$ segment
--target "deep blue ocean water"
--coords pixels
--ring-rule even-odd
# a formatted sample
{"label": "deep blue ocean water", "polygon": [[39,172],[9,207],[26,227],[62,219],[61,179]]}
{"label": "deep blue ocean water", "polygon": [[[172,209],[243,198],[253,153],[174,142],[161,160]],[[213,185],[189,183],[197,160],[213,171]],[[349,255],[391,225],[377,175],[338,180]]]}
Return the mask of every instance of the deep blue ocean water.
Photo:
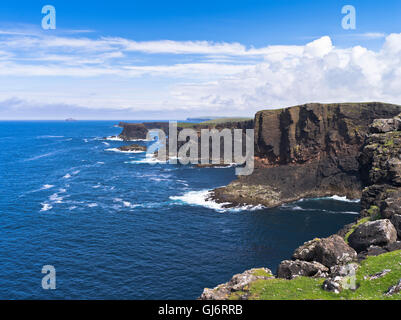
{"label": "deep blue ocean water", "polygon": [[[235,178],[234,168],[219,168],[200,169],[189,166],[162,164],[150,164],[143,153],[118,153],[112,149],[129,143],[102,139],[102,137],[119,134],[122,130],[113,126],[119,121],[39,122],[11,122],[0,122],[0,299],[194,299],[200,295],[204,287],[213,287],[230,279],[232,275],[254,267],[269,267],[274,271],[281,260],[289,258],[296,247],[311,238],[328,236],[355,219],[359,208],[358,203],[328,199],[306,200],[274,209],[223,211],[217,205],[204,203],[204,196],[209,189],[227,184]],[[53,265],[56,270],[56,290],[43,290],[41,284],[43,275],[41,271],[44,265]]]}

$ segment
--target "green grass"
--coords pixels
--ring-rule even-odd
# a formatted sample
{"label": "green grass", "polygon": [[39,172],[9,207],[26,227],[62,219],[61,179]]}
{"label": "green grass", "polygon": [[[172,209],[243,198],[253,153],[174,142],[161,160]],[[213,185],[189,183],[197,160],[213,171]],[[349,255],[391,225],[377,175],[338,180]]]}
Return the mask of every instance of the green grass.
{"label": "green grass", "polygon": [[258,276],[266,276],[264,277],[274,276],[270,273],[269,273],[262,269],[258,269],[254,271],[253,274],[253,275]]}
{"label": "green grass", "polygon": [[357,223],[353,225],[349,232],[345,235],[344,239],[346,243],[348,243],[348,239],[349,237],[356,229],[358,227],[364,223],[365,223],[371,220],[371,217],[365,217],[367,218],[360,219]]}
{"label": "green grass", "polygon": [[236,118],[234,117],[232,118],[222,118],[210,120],[202,122],[201,121],[202,126],[204,124],[208,125],[209,124],[221,124],[233,122],[241,122],[246,121],[253,120],[253,118],[240,117]]}
{"label": "green grass", "polygon": [[214,126],[220,124],[230,123],[235,122],[240,122],[253,120],[253,118],[237,118],[233,117],[231,118],[222,118],[199,122],[193,123],[195,122],[179,122],[178,121],[177,126],[181,128],[191,128],[197,126],[206,126],[204,127],[210,126]]}
{"label": "green grass", "polygon": [[[323,291],[322,286],[324,279],[319,279],[303,277],[299,277],[292,280],[279,279],[259,280],[252,283],[249,288],[244,288],[249,290],[249,299],[254,300],[401,300],[401,294],[399,293],[392,296],[385,296],[385,292],[392,286],[397,284],[401,278],[401,251],[396,251],[375,257],[369,257],[361,263],[361,265],[357,272],[356,278],[357,290],[344,290],[339,294]],[[391,272],[380,278],[373,280],[363,278],[368,277],[385,269],[391,269]],[[228,298],[234,300],[239,298],[245,292],[238,292],[233,294]]]}
{"label": "green grass", "polygon": [[178,122],[177,125],[177,127],[182,128],[191,128],[200,124],[201,123],[190,123],[182,122]]}

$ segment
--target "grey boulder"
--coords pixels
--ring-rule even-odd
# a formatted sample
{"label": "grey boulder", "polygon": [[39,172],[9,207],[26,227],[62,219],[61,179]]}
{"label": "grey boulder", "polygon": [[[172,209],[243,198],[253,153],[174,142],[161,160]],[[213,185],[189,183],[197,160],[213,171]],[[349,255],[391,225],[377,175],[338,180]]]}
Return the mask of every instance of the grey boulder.
{"label": "grey boulder", "polygon": [[381,219],[383,220],[371,221],[367,222],[357,227],[355,231],[350,235],[348,239],[349,245],[353,248],[358,252],[363,251],[367,249],[372,245],[382,247],[392,243],[397,240],[397,232],[395,228],[391,222],[387,219]]}
{"label": "grey boulder", "polygon": [[297,260],[296,261],[286,260],[282,261],[278,267],[277,274],[277,278],[292,279],[301,276],[314,277],[312,276],[319,277],[324,277],[328,275],[329,269],[323,265],[317,262],[309,262]]}
{"label": "grey boulder", "polygon": [[399,214],[397,214],[392,216],[391,221],[395,228],[397,232],[398,238],[400,238],[401,240],[401,215]]}
{"label": "grey boulder", "polygon": [[311,241],[307,242],[303,245],[296,249],[293,255],[293,260],[314,261],[318,262],[329,268],[335,265],[344,264],[355,260],[357,255],[354,249],[353,249],[345,242],[343,238],[337,235],[333,235],[329,237],[322,239],[315,239]]}

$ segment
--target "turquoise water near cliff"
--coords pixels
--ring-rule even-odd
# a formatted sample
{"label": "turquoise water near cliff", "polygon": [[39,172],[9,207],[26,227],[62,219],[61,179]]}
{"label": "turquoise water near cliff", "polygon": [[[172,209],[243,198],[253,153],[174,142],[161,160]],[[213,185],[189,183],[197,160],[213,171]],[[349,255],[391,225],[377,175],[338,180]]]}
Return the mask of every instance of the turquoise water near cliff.
{"label": "turquoise water near cliff", "polygon": [[[360,204],[339,199],[323,199],[307,200],[273,209],[224,210],[216,204],[204,202],[204,198],[209,189],[227,184],[235,178],[234,168],[216,168],[202,169],[186,166],[157,163],[152,165],[143,153],[118,153],[114,148],[130,143],[101,139],[120,133],[121,129],[113,126],[119,121],[39,122],[10,122],[0,122],[0,299],[194,299],[200,295],[204,287],[213,287],[230,279],[232,275],[253,267],[269,267],[274,271],[281,260],[289,258],[296,247],[308,239],[327,236],[354,220]],[[41,271],[44,265],[54,265],[57,277],[57,290],[42,290],[41,283],[43,275]]]}

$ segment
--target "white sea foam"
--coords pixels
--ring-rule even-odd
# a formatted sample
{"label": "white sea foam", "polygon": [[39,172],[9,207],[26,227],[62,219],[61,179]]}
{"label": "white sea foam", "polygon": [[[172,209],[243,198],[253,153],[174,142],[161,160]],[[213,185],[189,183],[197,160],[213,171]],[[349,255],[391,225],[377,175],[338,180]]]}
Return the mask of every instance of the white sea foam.
{"label": "white sea foam", "polygon": [[328,197],[328,199],[330,199],[338,201],[350,202],[354,203],[358,203],[361,201],[358,199],[349,199],[345,196],[343,197],[335,195],[331,197]]}
{"label": "white sea foam", "polygon": [[147,154],[145,158],[140,160],[136,160],[130,161],[125,162],[125,163],[136,164],[157,164],[157,163],[161,164],[165,164],[168,162],[160,160],[156,157],[152,155]]}
{"label": "white sea foam", "polygon": [[42,209],[39,211],[43,212],[48,211],[52,209],[52,205],[51,205],[47,203],[42,203]]}
{"label": "white sea foam", "polygon": [[123,139],[122,139],[117,136],[112,136],[104,138],[105,140],[112,141],[123,141]]}
{"label": "white sea foam", "polygon": [[153,139],[147,140],[149,139],[126,139],[124,140],[117,136],[111,136],[104,138],[104,140],[113,141],[133,141],[131,142],[140,141],[144,141],[146,142],[153,141]]}
{"label": "white sea foam", "polygon": [[185,187],[189,187],[189,185],[186,181],[182,180],[176,180],[176,182],[177,182],[185,186]]}
{"label": "white sea foam", "polygon": [[207,200],[211,194],[211,190],[202,190],[200,191],[190,191],[180,196],[170,196],[170,199],[179,203],[197,206],[201,206],[221,212],[232,212],[249,211],[253,211],[263,209],[264,207],[260,205],[257,206],[247,205],[230,208],[223,207],[231,203],[218,203],[211,200]]}
{"label": "white sea foam", "polygon": [[133,208],[137,207],[139,205],[135,205],[128,201],[124,201],[122,202],[124,206],[124,207]]}
{"label": "white sea foam", "polygon": [[52,152],[51,152],[43,154],[36,156],[23,160],[24,162],[37,160],[42,158],[51,156],[60,152],[61,151],[54,151]]}
{"label": "white sea foam", "polygon": [[49,197],[49,200],[55,203],[62,203],[63,201],[63,197],[59,196],[59,194],[55,193],[53,194]]}
{"label": "white sea foam", "polygon": [[229,163],[231,164],[222,165],[218,165],[207,167],[206,168],[216,169],[225,168],[231,168],[237,166],[237,164],[235,163]]}
{"label": "white sea foam", "polygon": [[146,151],[134,150],[126,151],[120,150],[117,148],[109,148],[104,150],[107,151],[121,153],[143,153]]}
{"label": "white sea foam", "polygon": [[288,208],[292,209],[290,210],[299,211],[305,211],[308,209],[305,209],[299,206],[292,206],[294,207],[289,206]]}
{"label": "white sea foam", "polygon": [[295,202],[311,201],[316,200],[331,200],[347,202],[354,203],[359,203],[360,201],[360,199],[349,199],[345,196],[343,197],[336,195],[329,197],[310,198],[305,199],[301,199]]}
{"label": "white sea foam", "polygon": [[114,198],[113,201],[115,202],[122,203],[123,206],[127,208],[135,208],[141,205],[133,204],[131,202],[124,200],[120,198]]}
{"label": "white sea foam", "polygon": [[88,207],[93,208],[93,207],[97,207],[99,205],[96,203],[92,203],[88,204]]}
{"label": "white sea foam", "polygon": [[72,177],[74,175],[76,175],[80,173],[80,170],[76,170],[74,171],[70,174],[71,173],[68,173],[62,177],[65,179],[68,179]]}
{"label": "white sea foam", "polygon": [[[359,212],[349,211],[336,211],[323,209],[311,208],[304,208],[300,206],[296,205],[286,204],[284,204],[280,206],[280,209],[286,210],[299,211],[319,212],[321,213],[322,212],[334,214],[348,214],[359,215]],[[296,201],[299,202],[301,201]]]}
{"label": "white sea foam", "polygon": [[110,143],[106,142],[101,142],[107,146],[110,146]]}
{"label": "white sea foam", "polygon": [[52,138],[64,138],[64,136],[48,135],[44,135],[40,136],[37,136],[37,139],[41,139]]}
{"label": "white sea foam", "polygon": [[54,187],[54,185],[46,184],[45,185],[44,184],[40,190],[45,190],[50,189]]}

